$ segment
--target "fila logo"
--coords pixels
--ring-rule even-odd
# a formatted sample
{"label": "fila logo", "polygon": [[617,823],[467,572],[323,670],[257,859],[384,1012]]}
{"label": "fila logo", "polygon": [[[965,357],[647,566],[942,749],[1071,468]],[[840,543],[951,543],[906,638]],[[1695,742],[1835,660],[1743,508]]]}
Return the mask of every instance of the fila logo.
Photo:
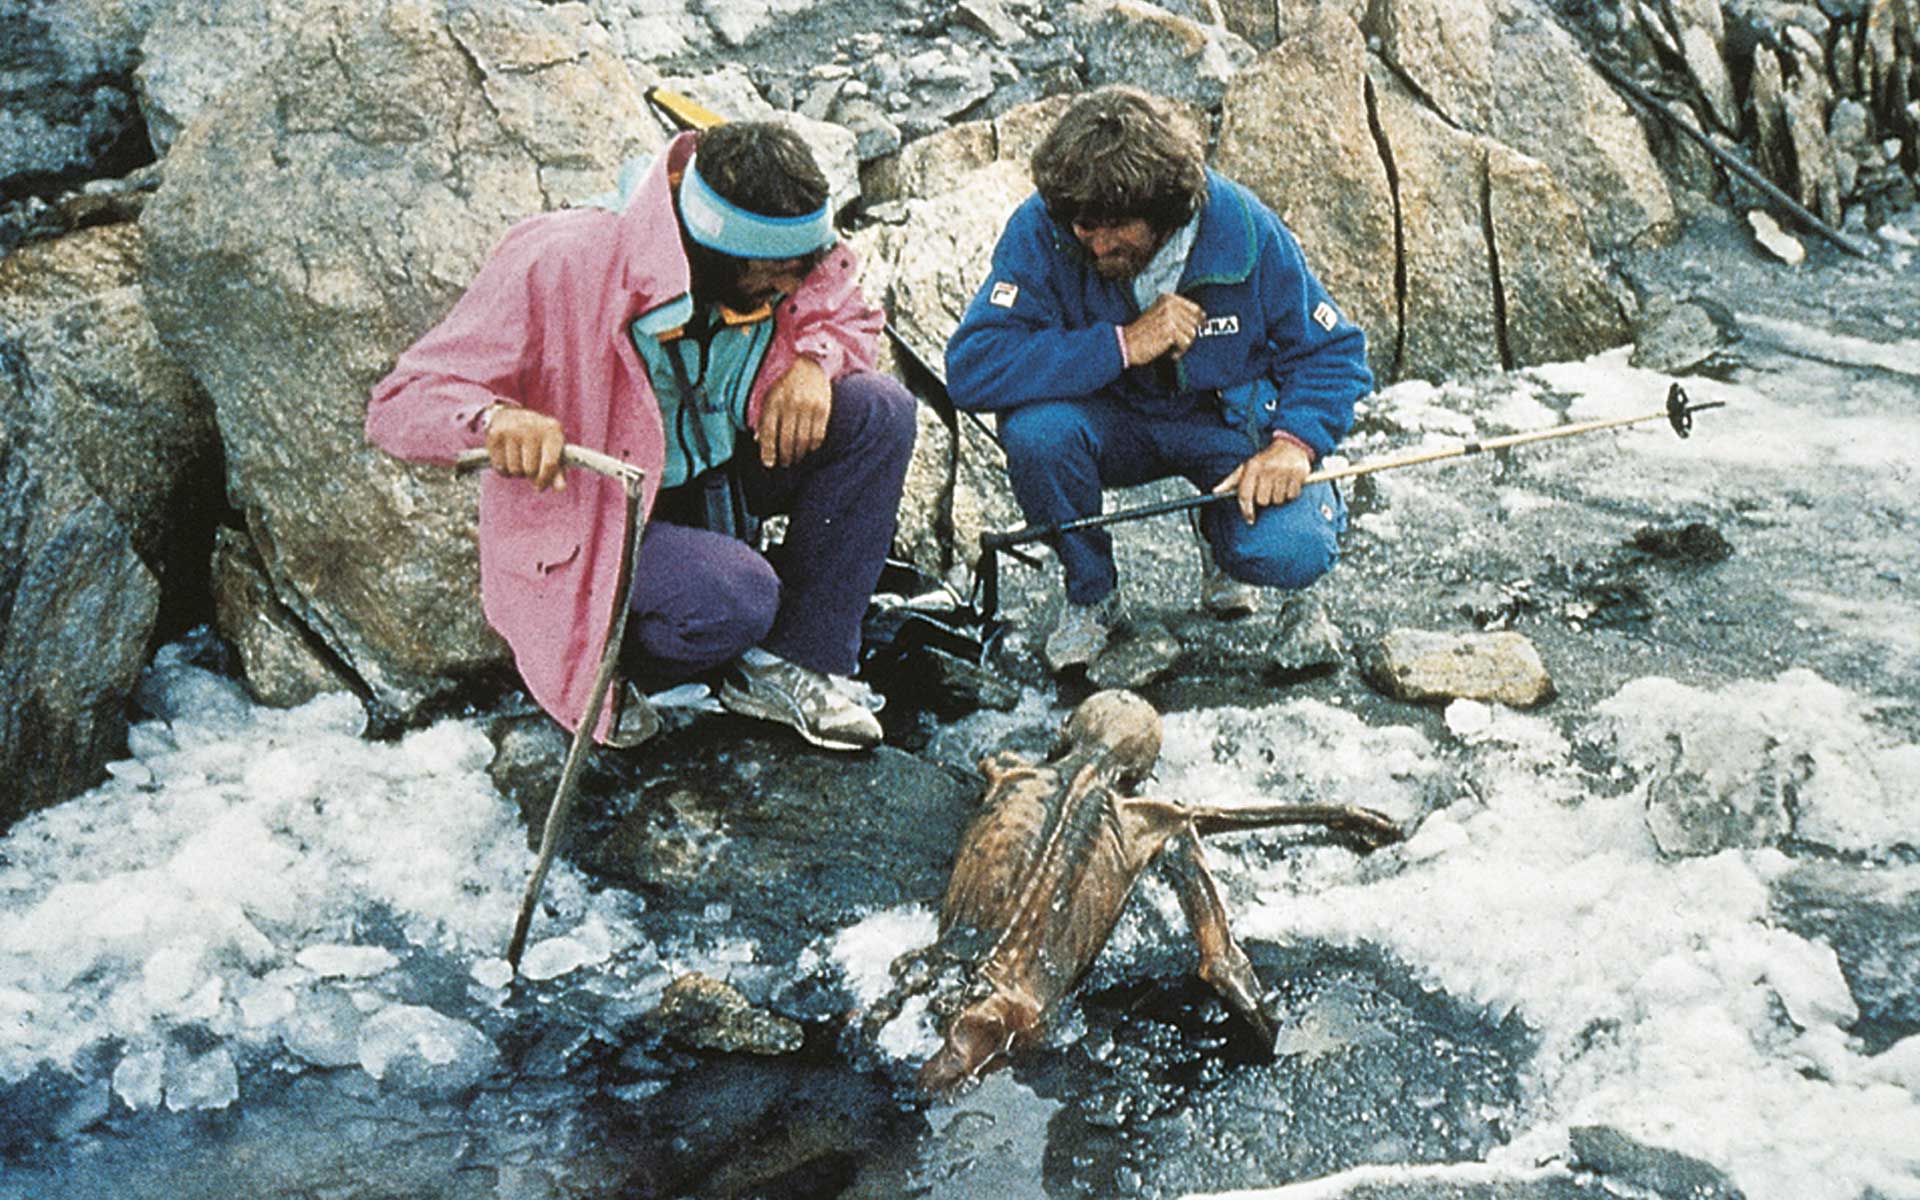
{"label": "fila logo", "polygon": [[1012,283],[1003,281],[994,283],[989,296],[989,303],[995,306],[1006,308],[1012,307],[1016,301],[1019,293],[1019,287]]}
{"label": "fila logo", "polygon": [[1210,318],[1199,327],[1196,336],[1200,338],[1234,335],[1238,333],[1240,327],[1237,315],[1231,314]]}
{"label": "fila logo", "polygon": [[1321,301],[1312,312],[1312,319],[1330,333],[1339,320],[1339,314],[1329,302]]}

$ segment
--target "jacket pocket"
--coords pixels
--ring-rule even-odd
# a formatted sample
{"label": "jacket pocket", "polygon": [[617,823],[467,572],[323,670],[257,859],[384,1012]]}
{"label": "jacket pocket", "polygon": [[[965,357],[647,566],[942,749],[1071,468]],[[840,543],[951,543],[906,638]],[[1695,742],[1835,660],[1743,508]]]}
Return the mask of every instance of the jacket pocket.
{"label": "jacket pocket", "polygon": [[498,554],[501,565],[518,574],[536,580],[543,580],[579,559],[583,548],[581,540],[574,532],[564,527],[531,525],[521,528],[501,531],[488,548]]}

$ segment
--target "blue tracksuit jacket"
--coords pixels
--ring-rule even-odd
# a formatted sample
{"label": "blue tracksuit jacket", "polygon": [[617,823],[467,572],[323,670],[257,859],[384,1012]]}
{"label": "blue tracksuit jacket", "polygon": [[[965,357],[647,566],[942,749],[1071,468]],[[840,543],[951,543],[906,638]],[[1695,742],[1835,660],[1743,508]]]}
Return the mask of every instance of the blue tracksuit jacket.
{"label": "blue tracksuit jacket", "polygon": [[991,274],[974,297],[946,349],[947,380],[954,403],[964,409],[998,412],[1030,401],[1106,394],[1141,412],[1172,416],[1201,408],[1250,435],[1250,450],[1265,446],[1277,429],[1297,437],[1321,457],[1333,448],[1351,425],[1354,402],[1373,388],[1362,330],[1345,319],[1306,263],[1296,240],[1275,214],[1247,189],[1209,170],[1209,195],[1178,291],[1201,306],[1208,318],[1194,344],[1180,360],[1123,368],[1116,328],[1140,316],[1129,282],[1102,280],[1071,233],[1049,217],[1037,193],[1016,210],[995,250]]}

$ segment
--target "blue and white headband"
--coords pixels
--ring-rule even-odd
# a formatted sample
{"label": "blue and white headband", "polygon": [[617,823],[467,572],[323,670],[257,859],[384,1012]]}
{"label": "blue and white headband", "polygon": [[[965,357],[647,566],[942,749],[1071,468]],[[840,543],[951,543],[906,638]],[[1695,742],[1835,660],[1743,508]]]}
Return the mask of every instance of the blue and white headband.
{"label": "blue and white headband", "polygon": [[681,218],[690,236],[702,246],[734,257],[754,259],[782,259],[803,257],[830,246],[838,239],[831,222],[830,201],[812,213],[789,217],[761,215],[735,205],[720,196],[698,173],[695,160],[689,159],[678,192]]}

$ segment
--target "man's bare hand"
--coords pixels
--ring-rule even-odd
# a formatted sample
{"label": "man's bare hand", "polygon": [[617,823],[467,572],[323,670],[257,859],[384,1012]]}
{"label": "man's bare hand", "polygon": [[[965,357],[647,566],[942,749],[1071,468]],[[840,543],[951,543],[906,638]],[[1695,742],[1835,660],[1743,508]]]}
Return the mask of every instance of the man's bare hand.
{"label": "man's bare hand", "polygon": [[502,475],[531,477],[536,490],[544,491],[550,486],[565,490],[562,456],[565,440],[561,424],[550,416],[517,406],[503,404],[493,409],[487,428],[486,447],[492,467]]}
{"label": "man's bare hand", "polygon": [[1259,509],[1287,503],[1299,495],[1311,470],[1311,457],[1305,448],[1286,438],[1280,438],[1245,461],[1211,490],[1216,494],[1237,492],[1240,512],[1248,524],[1254,523]]}
{"label": "man's bare hand", "polygon": [[761,462],[767,468],[791,466],[819,447],[825,437],[832,406],[831,383],[822,367],[811,359],[800,357],[772,386],[766,397],[757,431]]}
{"label": "man's bare hand", "polygon": [[1122,327],[1129,363],[1137,366],[1153,361],[1165,353],[1178,360],[1191,346],[1207,316],[1198,304],[1174,293],[1164,293],[1136,320]]}

